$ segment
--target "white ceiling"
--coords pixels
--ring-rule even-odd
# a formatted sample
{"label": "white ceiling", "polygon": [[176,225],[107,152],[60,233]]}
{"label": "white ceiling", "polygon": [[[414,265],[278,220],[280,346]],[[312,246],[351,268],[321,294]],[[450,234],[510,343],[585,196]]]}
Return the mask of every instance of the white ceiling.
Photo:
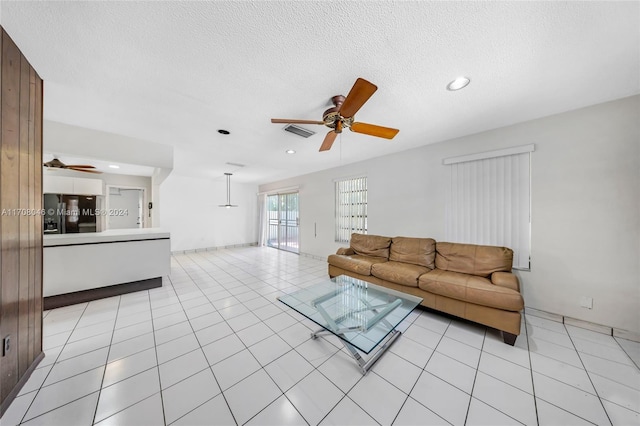
{"label": "white ceiling", "polygon": [[[242,169],[232,168],[236,182],[264,183],[423,145],[640,93],[640,2],[428,2],[424,1],[284,2],[269,1],[241,2],[1,2],[1,23],[45,81],[45,119],[175,146],[175,173],[217,178],[230,169],[226,162],[246,164]],[[345,132],[330,152],[317,152],[328,128],[308,125],[318,133],[307,140],[282,131],[282,125],[270,124],[270,117],[320,120],[333,95],[347,93],[358,76],[375,83],[379,89],[357,115],[357,120],[401,129],[393,141]],[[460,74],[471,77],[471,84],[460,92],[447,92],[445,85]],[[221,128],[232,131],[228,137],[215,132]],[[295,155],[284,154],[287,149],[297,150]]]}

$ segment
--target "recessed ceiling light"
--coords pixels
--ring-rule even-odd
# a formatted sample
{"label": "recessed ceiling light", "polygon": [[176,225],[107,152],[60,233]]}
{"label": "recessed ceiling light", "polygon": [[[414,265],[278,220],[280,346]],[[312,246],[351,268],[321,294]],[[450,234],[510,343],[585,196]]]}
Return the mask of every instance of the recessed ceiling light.
{"label": "recessed ceiling light", "polygon": [[461,89],[465,87],[470,83],[470,79],[466,77],[459,77],[447,84],[447,90],[452,91],[456,91]]}
{"label": "recessed ceiling light", "polygon": [[285,152],[288,154],[294,154],[297,152],[294,150],[290,149]]}
{"label": "recessed ceiling light", "polygon": [[231,133],[227,130],[223,129],[219,129],[218,132],[219,133],[224,135],[228,135]]}
{"label": "recessed ceiling light", "polygon": [[115,169],[119,169],[121,167],[117,165],[109,165],[109,168]]}

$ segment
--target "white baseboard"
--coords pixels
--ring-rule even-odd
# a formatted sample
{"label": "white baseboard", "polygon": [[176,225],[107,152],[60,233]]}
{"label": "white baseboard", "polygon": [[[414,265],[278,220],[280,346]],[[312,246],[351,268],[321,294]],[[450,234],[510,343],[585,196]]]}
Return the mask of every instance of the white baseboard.
{"label": "white baseboard", "polygon": [[593,323],[586,321],[573,318],[569,317],[564,317],[564,324],[570,325],[608,335],[612,335],[613,332],[612,327],[608,327],[603,325]]}
{"label": "white baseboard", "polygon": [[525,314],[550,320],[556,322],[563,323],[564,317],[561,315],[535,309],[531,308],[525,307]]}
{"label": "white baseboard", "polygon": [[616,337],[640,343],[640,334],[624,330],[613,328],[613,336]]}
{"label": "white baseboard", "polygon": [[615,328],[569,317],[532,308],[525,307],[525,315],[529,315],[554,321],[581,328],[616,337],[637,342],[640,342],[640,334],[626,330],[619,329]]}
{"label": "white baseboard", "polygon": [[326,256],[324,257],[311,254],[307,253],[300,252],[299,255],[302,256],[307,257],[318,260],[322,261],[326,261]]}
{"label": "white baseboard", "polygon": [[181,250],[171,251],[172,255],[188,254],[197,253],[201,253],[210,251],[214,251],[234,248],[238,248],[256,246],[259,244],[256,241],[251,243],[247,243],[221,246],[202,248],[191,249],[185,250]]}

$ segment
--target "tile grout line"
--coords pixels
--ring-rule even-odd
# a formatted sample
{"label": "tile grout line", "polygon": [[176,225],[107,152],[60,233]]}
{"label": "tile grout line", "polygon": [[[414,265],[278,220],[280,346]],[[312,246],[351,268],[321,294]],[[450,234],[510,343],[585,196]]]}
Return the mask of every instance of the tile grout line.
{"label": "tile grout line", "polygon": [[[578,337],[570,337],[569,332],[563,333],[541,327],[528,323],[530,326],[540,328],[553,333],[569,337],[572,343],[572,348],[540,337],[535,338],[544,342],[569,350],[573,350],[578,353],[581,352],[587,355],[625,366],[629,366],[631,365],[621,362],[612,359],[604,358],[601,356],[582,351],[577,350],[572,340],[575,339],[597,345],[606,346],[613,348],[613,346],[605,345],[591,340]],[[630,360],[637,369],[638,367],[633,360],[629,356],[627,352],[620,345],[620,348]],[[552,357],[541,354],[538,355],[547,357],[563,363],[569,364],[565,362]],[[605,334],[602,335],[606,336]]]}
{"label": "tile grout line", "polygon": [[[486,328],[485,330],[482,343],[480,350],[480,356],[478,357],[478,361],[475,370],[474,378],[470,393],[469,394],[469,402],[467,406],[467,411],[465,415],[464,424],[466,424],[468,420],[468,417],[474,392],[476,382],[479,371],[480,373],[479,366],[482,358],[483,350],[486,338]],[[495,409],[495,407],[491,407]],[[501,412],[501,410],[497,410]],[[507,413],[502,413],[505,414]]]}
{"label": "tile grout line", "polygon": [[[248,418],[247,423],[257,416],[266,409],[274,402],[281,397],[284,396],[287,400],[305,422],[308,424],[310,423],[307,420],[299,410],[293,403],[286,394],[286,392],[282,391],[275,381],[268,372],[265,367],[271,364],[284,356],[292,351],[297,353],[297,351],[295,351],[295,347],[293,347],[287,342],[283,340],[290,348],[289,350],[268,363],[267,365],[263,366],[251,351],[241,338],[240,341],[245,345],[245,349],[249,351],[249,352],[260,366],[262,370],[264,370],[268,377],[274,382],[281,393],[281,395],[277,397],[274,401],[272,401],[266,406],[249,419]],[[295,386],[315,371],[318,371],[324,378],[325,376],[318,369],[319,365],[318,367],[313,366],[313,364],[309,364],[314,368],[306,375],[295,383],[289,390]],[[255,342],[254,345],[271,337],[274,335],[278,336],[278,332],[277,332],[267,324],[265,322],[265,324],[274,334],[263,339],[258,342]],[[251,375],[244,378],[228,388],[229,389],[254,374],[255,374],[255,372],[251,374]],[[301,320],[297,320],[295,317],[294,320],[296,320],[296,324],[302,324]],[[302,357],[307,363],[308,361],[302,355],[298,353],[298,355]],[[335,386],[335,385],[331,380],[327,378],[331,383]],[[264,320],[260,319],[262,320],[260,321],[264,323]],[[303,342],[301,342],[299,346],[305,342]],[[326,414],[328,415],[331,411],[331,410]],[[238,334],[236,333],[234,329],[234,334]],[[327,360],[331,358],[331,357],[335,355],[335,354],[330,357]],[[241,300],[240,303],[244,304]],[[285,313],[287,312],[283,311],[281,312]],[[343,397],[347,395],[345,393]],[[245,329],[250,327],[250,326],[245,328]],[[307,342],[305,341],[310,340],[308,339],[304,341]],[[243,330],[239,330],[237,331],[241,331]],[[336,407],[334,405],[334,407],[332,409]],[[231,410],[229,406],[230,412]],[[341,397],[340,402],[342,399]],[[280,314],[275,314],[278,315]],[[214,376],[215,378],[215,373]]]}
{"label": "tile grout line", "polygon": [[[401,389],[400,389],[394,384],[390,382],[384,377],[371,370],[370,369],[369,373],[374,374],[384,381],[392,386],[404,394],[406,397],[395,415],[392,421],[392,425],[393,424],[402,410],[404,406],[410,397],[409,395],[414,388],[415,386],[422,374],[422,370],[418,375],[416,379],[408,393],[406,393]],[[361,409],[375,421],[379,424],[381,424],[376,419],[355,401],[354,402],[352,398],[349,398],[353,403]],[[350,389],[348,392],[346,392],[344,397],[348,398],[348,394],[364,377],[364,376],[358,380]],[[418,367],[416,368],[421,368],[410,362],[412,361],[407,360],[401,356],[392,352],[390,353],[392,353],[396,356],[402,359],[412,365]],[[410,323],[407,329],[412,325],[414,325],[415,321],[422,315],[418,314]],[[393,345],[393,344],[387,349],[390,350]],[[405,318],[406,320],[411,313]],[[331,412],[330,412],[326,415],[328,416]],[[403,334],[401,331],[401,335]],[[416,326],[418,326],[417,323]]]}
{"label": "tile grout line", "polygon": [[[44,385],[44,384],[51,373],[57,362],[69,339],[75,330],[77,325],[81,318],[84,314],[89,304],[87,302],[84,308],[75,323],[63,347],[56,357],[55,361],[50,365],[52,366],[42,383],[38,388],[35,395],[33,399],[21,417],[18,424],[22,424],[29,410],[35,401]],[[45,412],[33,418],[39,417],[47,412]],[[46,411],[48,412],[52,410]],[[45,355],[46,358],[46,352]],[[32,420],[31,419],[26,420]]]}
{"label": "tile grout line", "polygon": [[108,362],[110,352],[114,333],[115,333],[115,325],[117,321],[121,300],[121,296],[118,296],[118,306],[116,312],[116,316],[114,320],[114,325],[112,330],[112,334],[104,364],[104,368],[101,381],[100,383],[100,387],[98,391],[98,397],[94,411],[91,424],[95,424],[96,417],[100,401],[100,397],[102,392],[102,387],[106,373]]}
{"label": "tile grout line", "polygon": [[[191,410],[178,418],[175,421],[179,420],[181,418],[185,417],[185,416],[199,408],[219,395],[222,395],[223,400],[224,400],[228,410],[237,426],[238,422],[236,417],[231,408],[220,384],[217,377],[213,371],[212,366],[209,362],[208,358],[207,358],[199,339],[188,316],[187,315],[187,320],[192,330],[194,336],[197,342],[198,342],[199,348],[203,355],[208,366],[207,368],[210,370],[213,377],[217,385],[220,390],[220,393],[215,395],[211,398]],[[194,282],[195,286],[201,291],[200,287]],[[192,279],[190,274],[185,270],[188,276]],[[212,307],[218,312],[217,310],[210,301]],[[184,269],[178,259],[178,264]],[[224,322],[226,323],[226,319],[221,316]],[[206,369],[200,370],[205,372]],[[180,303],[182,307],[182,302],[180,302]],[[166,425],[166,419],[165,422]],[[186,316],[186,311],[185,314]],[[193,376],[188,376],[191,377]],[[164,408],[164,403],[163,406]]]}
{"label": "tile grout line", "polygon": [[[616,336],[612,336],[616,342],[617,344],[627,356],[635,366],[638,370],[640,370],[640,366],[627,351],[624,347],[618,340],[619,338],[615,338],[617,337]],[[633,343],[637,343],[639,342],[635,342]],[[624,339],[624,340],[628,340],[626,339]],[[621,339],[622,339],[624,338],[620,338]]]}
{"label": "tile grout line", "polygon": [[[422,371],[415,382],[410,390],[407,394],[405,400],[401,406],[393,421],[395,422],[397,417],[404,407],[410,396],[423,374],[431,374],[430,372],[426,371],[426,367],[436,351],[437,346],[439,345],[450,326],[452,322],[449,322],[443,332],[439,339],[437,344],[436,344],[426,362],[422,368]],[[446,422],[450,424],[451,423],[438,414],[433,411],[418,401],[413,398],[412,399],[420,405],[444,420]],[[417,319],[417,317],[412,324],[420,327],[418,324],[414,324]]]}
{"label": "tile grout line", "polygon": [[590,373],[586,367],[578,350],[568,329],[566,328],[566,324],[563,323],[568,336],[574,346],[574,349],[581,363],[583,368],[586,373],[593,388],[596,393],[595,395],[600,403],[603,410],[611,426],[613,424],[609,415],[605,407],[593,381],[591,377]]}
{"label": "tile grout line", "polygon": [[[182,267],[182,268],[189,277],[192,284],[194,284],[204,295],[204,293],[200,287],[197,283],[195,279],[192,278],[191,274]],[[246,284],[241,284],[237,286],[235,286],[231,288],[224,287],[224,284],[220,284],[223,289],[227,289],[225,290],[228,291],[232,289],[240,287],[241,285],[245,285],[243,286],[247,287]],[[231,274],[228,274],[229,276],[235,278],[233,279],[238,281],[237,282],[241,283],[241,280],[236,278]],[[198,268],[203,269],[201,266],[202,265],[197,264],[197,262],[192,262],[195,263]],[[239,305],[241,302],[244,306],[244,304],[245,303],[238,299]],[[231,328],[231,329],[233,332],[233,334],[237,334],[237,332]],[[221,318],[224,320],[222,321],[227,322],[227,319],[223,317]],[[214,278],[210,276],[213,280],[217,282],[218,281]],[[182,303],[179,296],[178,295],[179,302]],[[235,298],[235,295],[233,294],[230,295]],[[200,341],[199,340],[196,335],[196,340]],[[191,320],[192,319],[188,319],[190,323]],[[261,366],[262,370],[263,369],[265,368]],[[244,294],[246,292],[244,292],[240,294]],[[224,359],[228,359],[230,357],[228,357]],[[222,360],[218,361],[220,362],[224,361]],[[197,406],[194,410],[198,408]],[[250,289],[248,291],[253,289],[248,288]],[[261,320],[262,322],[265,320]],[[221,339],[218,339],[215,341],[219,340]],[[194,349],[194,351],[196,350],[198,349]],[[251,327],[249,326],[250,327],[245,327],[247,328]],[[269,326],[266,327],[270,328]],[[262,295],[261,295],[261,296],[265,297]],[[210,301],[209,301],[210,303],[212,302]],[[243,342],[242,342],[243,344],[245,343]],[[199,347],[202,348],[202,346]],[[287,354],[289,352],[288,350]],[[260,364],[259,361],[258,364]],[[234,318],[236,317],[231,317]],[[240,331],[242,330],[237,330]],[[215,374],[214,377],[215,379]],[[193,376],[188,376],[191,377]],[[181,264],[180,266],[182,266]],[[257,341],[256,343],[258,343]],[[231,356],[233,356],[232,354]],[[203,369],[202,371],[204,371]],[[178,262],[179,264],[179,261]],[[177,292],[176,293],[177,295]],[[214,308],[215,310],[215,307]],[[192,328],[193,330],[193,327]],[[195,335],[195,332],[194,333]],[[245,346],[246,348],[246,345]],[[248,350],[248,347],[247,348]],[[235,387],[235,384],[234,385]],[[224,397],[224,394],[223,395]],[[226,398],[225,399],[226,401]]]}
{"label": "tile grout line", "polygon": [[[152,335],[154,343],[154,349],[158,379],[160,399],[162,410],[163,422],[166,426],[166,417],[164,400],[161,377],[160,376],[160,367],[157,350],[157,343],[155,333],[153,310],[151,302],[151,292],[147,291],[150,312],[151,314],[151,321]],[[168,282],[173,290],[173,284],[169,275],[167,277]]]}
{"label": "tile grout line", "polygon": [[529,344],[528,324],[526,320],[526,313],[527,312],[523,313],[524,319],[524,323],[525,333],[527,348],[527,357],[529,361],[529,369],[531,378],[532,390],[533,394],[534,406],[536,417],[537,424],[540,425],[540,420],[539,416],[537,398],[535,390],[535,383],[533,375],[534,373]]}
{"label": "tile grout line", "polygon": [[[244,341],[238,337],[238,338],[246,348],[243,350],[248,350],[251,355],[260,366],[260,369],[265,371],[264,372],[266,373],[270,380],[272,380],[278,389],[281,393],[282,394],[268,404],[249,419],[248,418],[247,423],[257,416],[266,409],[278,399],[283,396],[287,399],[287,400],[294,408],[305,422],[309,423],[308,422],[299,410],[291,401],[284,391],[282,391],[275,381],[268,372],[265,367],[260,362],[251,351]],[[270,327],[270,326],[263,321],[266,321],[259,318],[262,323],[274,333],[272,335],[260,340],[260,341],[256,342],[252,345],[250,346],[253,346],[275,335],[277,336],[277,332]],[[285,341],[281,338],[290,348],[288,351],[281,355],[276,358],[267,364],[268,365],[272,364],[272,363],[281,358],[290,352],[294,351],[295,350],[289,343]],[[257,371],[250,374],[249,376],[245,377],[227,388],[227,390],[241,382],[255,373],[261,370],[257,370]],[[227,326],[231,328],[235,335],[237,335],[238,332],[248,328],[252,326],[245,327],[244,329],[236,331],[232,329],[227,322]],[[224,396],[224,392],[221,387],[221,392],[226,401],[226,397]],[[227,403],[230,413],[231,411],[233,416],[233,413],[230,407],[227,401]],[[223,321],[228,321],[223,316]],[[244,307],[244,302],[240,301],[240,302]],[[299,381],[297,382],[296,383],[296,384],[305,378],[304,377]],[[297,321],[296,324],[300,323],[300,321]],[[305,376],[306,377],[310,374],[311,374],[311,372]],[[222,360],[217,363],[224,361],[225,360]],[[212,369],[213,365],[209,367]],[[224,359],[227,359],[231,357],[228,357]],[[263,297],[262,295],[259,297]],[[240,293],[243,294],[245,293]],[[278,315],[280,314],[275,314]],[[212,372],[213,374],[213,369]],[[215,373],[214,376],[215,378]],[[216,380],[217,382],[217,377]],[[235,420],[235,415],[234,418]]]}

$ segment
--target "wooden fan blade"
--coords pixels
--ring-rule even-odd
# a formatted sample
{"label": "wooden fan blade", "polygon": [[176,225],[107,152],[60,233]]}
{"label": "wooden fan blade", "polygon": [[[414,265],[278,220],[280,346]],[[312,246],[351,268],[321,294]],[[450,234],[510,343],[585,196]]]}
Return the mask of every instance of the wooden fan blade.
{"label": "wooden fan blade", "polygon": [[331,132],[328,132],[319,150],[320,152],[330,150],[338,134],[334,131],[329,131]]}
{"label": "wooden fan blade", "polygon": [[84,168],[95,169],[95,166],[89,165],[77,165],[73,164],[75,165],[67,165],[64,167],[69,168]]}
{"label": "wooden fan blade", "polygon": [[359,77],[342,104],[339,112],[343,117],[348,118],[353,117],[362,106],[373,94],[377,90],[377,86]]}
{"label": "wooden fan blade", "polygon": [[66,167],[67,169],[81,172],[90,173],[101,174],[102,172],[100,171],[87,169],[83,168],[67,167]]}
{"label": "wooden fan blade", "polygon": [[48,162],[43,163],[44,166],[54,168],[64,168],[65,166],[66,165],[56,158],[54,158],[54,159]]}
{"label": "wooden fan blade", "polygon": [[315,124],[322,125],[326,124],[323,121],[311,120],[287,119],[273,119],[272,117],[271,122],[273,123],[294,124]]}
{"label": "wooden fan blade", "polygon": [[389,128],[370,124],[364,123],[356,122],[351,125],[351,130],[355,132],[369,135],[388,139],[392,139],[400,131],[397,129]]}

